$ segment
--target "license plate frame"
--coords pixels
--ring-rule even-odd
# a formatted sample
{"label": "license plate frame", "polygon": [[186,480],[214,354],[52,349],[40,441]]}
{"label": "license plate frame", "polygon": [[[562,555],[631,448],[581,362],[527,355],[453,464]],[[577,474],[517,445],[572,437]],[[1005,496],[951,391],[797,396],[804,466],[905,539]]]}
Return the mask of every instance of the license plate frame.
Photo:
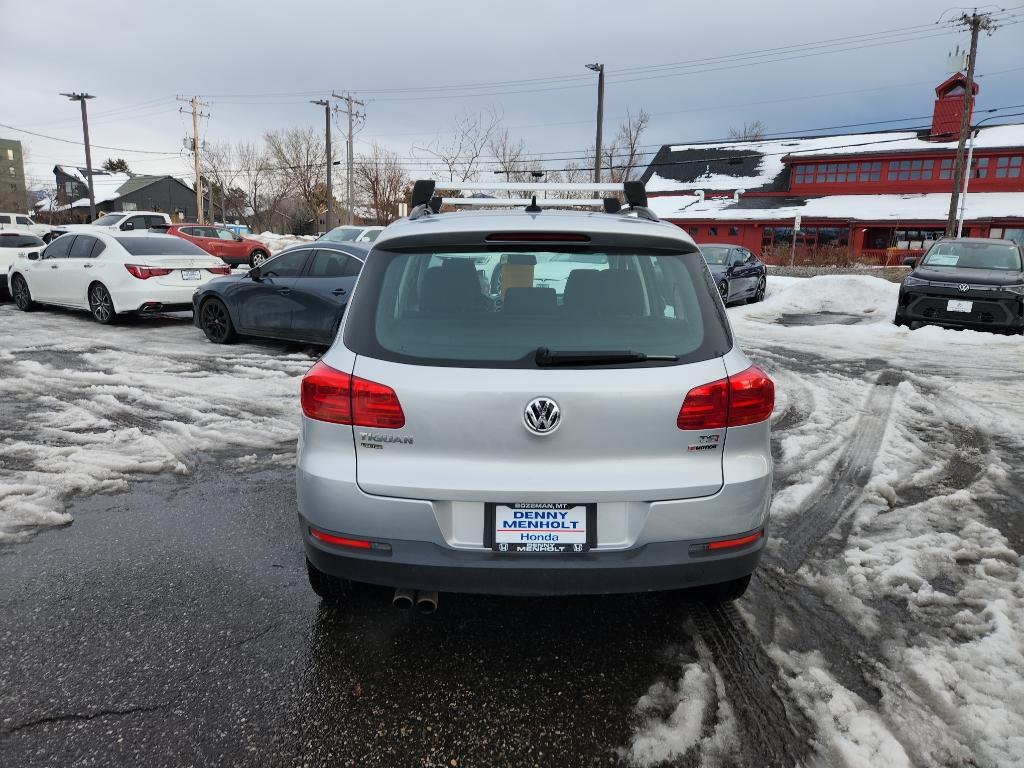
{"label": "license plate frame", "polygon": [[199,281],[202,277],[202,269],[181,269],[181,276],[183,281]]}
{"label": "license plate frame", "polygon": [[973,301],[953,299],[949,299],[947,302],[946,312],[950,312],[965,313],[970,314],[973,310]]}
{"label": "license plate frame", "polygon": [[596,527],[597,519],[597,503],[559,503],[527,504],[530,509],[545,509],[565,510],[583,507],[585,511],[585,542],[574,543],[568,542],[536,542],[520,544],[506,543],[498,543],[496,533],[497,509],[503,507],[514,509],[523,507],[523,502],[512,503],[484,503],[484,522],[483,545],[496,553],[511,555],[539,555],[562,554],[578,555],[585,554],[597,545]]}

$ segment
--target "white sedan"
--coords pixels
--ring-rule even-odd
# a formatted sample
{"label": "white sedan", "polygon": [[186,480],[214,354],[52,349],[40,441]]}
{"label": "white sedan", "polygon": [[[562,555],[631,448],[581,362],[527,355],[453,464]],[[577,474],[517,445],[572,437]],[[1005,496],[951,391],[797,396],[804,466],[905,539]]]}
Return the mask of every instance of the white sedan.
{"label": "white sedan", "polygon": [[218,276],[230,274],[230,268],[222,261],[182,238],[164,234],[112,231],[106,228],[81,226],[55,239],[44,249],[19,256],[9,270],[9,288],[17,307],[26,312],[36,304],[49,304],[89,310],[97,321],[104,324],[113,322],[119,314],[192,310],[192,296],[196,289]]}

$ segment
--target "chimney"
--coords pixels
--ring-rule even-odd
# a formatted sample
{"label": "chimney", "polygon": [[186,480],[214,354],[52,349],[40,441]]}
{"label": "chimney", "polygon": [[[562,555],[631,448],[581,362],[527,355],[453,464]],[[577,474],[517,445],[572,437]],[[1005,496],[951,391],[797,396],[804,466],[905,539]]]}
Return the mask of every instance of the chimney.
{"label": "chimney", "polygon": [[[967,96],[967,79],[963,73],[957,72],[935,88],[936,96],[930,133],[929,140],[948,142],[957,140],[959,131],[964,101]],[[972,118],[975,99],[979,89],[976,81],[973,85],[969,108]]]}

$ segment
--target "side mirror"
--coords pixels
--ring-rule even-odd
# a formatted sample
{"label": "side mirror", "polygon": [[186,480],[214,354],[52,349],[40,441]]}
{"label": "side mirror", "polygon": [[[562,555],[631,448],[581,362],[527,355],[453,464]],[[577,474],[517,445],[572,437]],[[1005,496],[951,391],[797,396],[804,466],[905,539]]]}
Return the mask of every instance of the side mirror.
{"label": "side mirror", "polygon": [[255,281],[260,281],[262,277],[261,271],[259,267],[252,267],[247,274],[249,278]]}
{"label": "side mirror", "polygon": [[917,264],[917,258],[913,257],[908,257],[903,259],[903,265],[911,268],[912,269],[916,268]]}
{"label": "side mirror", "polygon": [[123,223],[120,227],[121,230],[128,231],[134,230],[134,223],[130,221]]}
{"label": "side mirror", "polygon": [[38,261],[40,258],[40,254],[38,251],[34,251],[27,254],[27,259],[31,261]]}

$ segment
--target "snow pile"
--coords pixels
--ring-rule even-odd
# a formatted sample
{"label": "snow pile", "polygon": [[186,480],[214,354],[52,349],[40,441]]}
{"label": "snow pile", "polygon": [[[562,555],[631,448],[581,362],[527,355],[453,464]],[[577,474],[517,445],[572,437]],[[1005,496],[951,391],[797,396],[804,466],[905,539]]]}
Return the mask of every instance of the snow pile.
{"label": "snow pile", "polygon": [[297,378],[313,363],[309,355],[276,346],[235,345],[228,347],[212,345],[186,320],[148,320],[109,328],[97,325],[84,313],[45,312],[21,313],[5,302],[0,308],[0,419],[5,427],[0,436],[0,542],[28,536],[34,527],[70,522],[64,510],[66,501],[77,495],[122,489],[133,475],[166,472],[187,473],[197,452],[234,451],[285,464],[293,460],[298,421]]}
{"label": "snow pile", "polygon": [[271,253],[276,253],[286,248],[297,245],[314,241],[316,238],[313,236],[306,236],[286,235],[276,234],[268,231],[258,234],[251,234],[244,236],[248,239],[256,240],[267,246]]}

